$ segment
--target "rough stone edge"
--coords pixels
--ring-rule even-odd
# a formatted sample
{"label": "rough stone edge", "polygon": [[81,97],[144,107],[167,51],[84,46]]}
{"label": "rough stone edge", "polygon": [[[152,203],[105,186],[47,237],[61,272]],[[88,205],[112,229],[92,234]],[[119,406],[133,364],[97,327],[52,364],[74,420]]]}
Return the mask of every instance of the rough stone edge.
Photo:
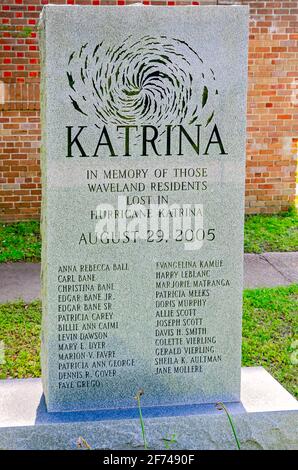
{"label": "rough stone edge", "polygon": [[[55,424],[24,427],[0,428],[0,448],[15,450],[24,449],[28,450],[61,449],[67,450],[76,449],[79,437],[83,437],[93,449],[143,450],[141,429],[138,419],[128,420]],[[190,450],[209,450],[236,449],[236,444],[226,416],[220,413],[216,416],[205,415],[155,418],[145,419],[145,430],[150,449],[165,449],[164,439],[168,439],[174,434],[177,442],[171,449]],[[245,413],[233,416],[237,433],[242,449],[285,450],[291,450],[298,449],[297,411],[283,412]]]}
{"label": "rough stone edge", "polygon": [[40,69],[41,73],[40,90],[41,138],[40,160],[41,166],[42,197],[41,202],[41,228],[40,230],[42,242],[41,261],[41,297],[43,298],[42,307],[41,352],[41,365],[43,373],[42,376],[43,387],[46,397],[48,393],[48,345],[48,334],[47,295],[47,221],[46,217],[47,209],[47,159],[46,155],[47,151],[47,106],[46,99],[47,95],[46,91],[47,85],[46,54],[47,54],[46,47],[47,43],[46,38],[46,19],[47,9],[43,8],[40,15],[38,26],[40,61]]}

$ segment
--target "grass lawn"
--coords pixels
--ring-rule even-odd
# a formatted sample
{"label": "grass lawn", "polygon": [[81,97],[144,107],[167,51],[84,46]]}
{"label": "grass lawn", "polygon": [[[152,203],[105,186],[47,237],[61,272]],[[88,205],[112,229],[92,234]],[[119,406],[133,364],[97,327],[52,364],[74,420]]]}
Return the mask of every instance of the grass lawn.
{"label": "grass lawn", "polygon": [[298,251],[298,212],[294,207],[287,212],[274,215],[258,215],[246,216],[245,222],[244,241],[244,251],[248,253],[256,253],[276,251]]}
{"label": "grass lawn", "polygon": [[262,365],[267,370],[289,391],[298,398],[298,283],[289,287],[269,288],[246,290],[244,294],[243,323],[243,331],[242,362],[244,366]]}
{"label": "grass lawn", "polygon": [[[288,287],[267,289],[245,290],[244,295],[243,338],[243,366],[262,365],[293,394],[298,398],[297,376],[298,366],[291,363],[295,353],[294,339],[298,340],[298,284]],[[40,375],[39,354],[39,342],[41,311],[40,302],[34,302],[28,305],[23,302],[0,304],[0,339],[5,343],[5,363],[0,365],[0,379],[8,378],[35,377]],[[298,343],[296,351],[298,352]]]}
{"label": "grass lawn", "polygon": [[13,261],[19,261],[23,260],[30,261],[40,261],[41,246],[39,222],[35,221],[30,221],[28,222],[19,222],[11,224],[0,224],[0,262]]}
{"label": "grass lawn", "polygon": [[5,359],[5,363],[0,365],[0,379],[9,378],[36,377],[40,376],[40,365],[39,361],[40,339],[41,307],[40,300],[27,304],[21,301],[13,303],[0,304],[0,342],[4,343]]}
{"label": "grass lawn", "polygon": [[[275,215],[259,215],[247,216],[245,222],[245,232],[244,251],[250,253],[259,253],[267,251],[298,251],[298,212],[293,208],[287,212]],[[0,262],[15,261],[40,261],[41,243],[39,228],[39,222],[35,221],[21,222],[11,224],[0,224]]]}

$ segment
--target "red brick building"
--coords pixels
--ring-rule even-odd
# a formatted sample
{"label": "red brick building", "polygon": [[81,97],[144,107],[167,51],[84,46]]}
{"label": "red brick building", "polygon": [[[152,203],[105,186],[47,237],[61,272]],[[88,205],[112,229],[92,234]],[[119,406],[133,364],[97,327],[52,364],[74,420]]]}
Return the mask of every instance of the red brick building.
{"label": "red brick building", "polygon": [[[249,81],[247,119],[247,158],[246,213],[269,213],[287,209],[295,201],[298,130],[297,92],[298,62],[298,0],[245,0],[239,1],[225,0],[177,1],[143,0],[143,4],[176,6],[189,4],[214,5],[248,4],[250,8]],[[0,57],[1,65],[0,88],[0,222],[39,218],[40,212],[40,203],[41,197],[39,155],[40,144],[39,87],[39,60],[37,24],[40,12],[44,4],[68,4],[99,5],[107,5],[136,3],[130,0],[0,0],[1,25],[0,30]]]}

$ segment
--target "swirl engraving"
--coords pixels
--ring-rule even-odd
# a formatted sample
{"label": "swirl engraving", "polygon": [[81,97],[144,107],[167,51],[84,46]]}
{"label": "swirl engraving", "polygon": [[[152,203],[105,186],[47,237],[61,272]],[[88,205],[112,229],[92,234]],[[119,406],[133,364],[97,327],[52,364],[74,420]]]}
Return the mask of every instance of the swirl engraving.
{"label": "swirl engraving", "polygon": [[71,53],[68,60],[67,81],[69,88],[69,97],[75,110],[82,115],[89,116],[93,113],[94,123],[110,124],[126,126],[154,124],[158,129],[168,124],[195,124],[199,122],[206,127],[214,118],[218,92],[214,70],[205,64],[202,56],[183,40],[164,36],[153,37],[148,35],[137,39],[130,36],[120,45],[107,46],[103,40],[94,47],[85,42],[78,50]]}

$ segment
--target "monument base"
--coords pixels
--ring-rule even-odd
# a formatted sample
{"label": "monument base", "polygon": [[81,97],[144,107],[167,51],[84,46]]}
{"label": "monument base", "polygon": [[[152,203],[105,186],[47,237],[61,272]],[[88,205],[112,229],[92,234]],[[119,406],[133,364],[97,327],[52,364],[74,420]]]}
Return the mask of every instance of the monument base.
{"label": "monument base", "polygon": [[[47,413],[40,379],[23,379],[21,380],[0,380],[0,440],[2,449],[76,449],[78,440],[81,436],[95,449],[139,450],[143,448],[141,431],[137,409],[57,413]],[[228,403],[227,407],[233,418],[242,449],[298,449],[298,403],[270,374],[260,367],[242,368],[241,403]],[[226,414],[216,409],[214,404],[167,407],[155,407],[142,409],[149,449],[165,449],[165,440],[175,435],[176,443],[171,445],[171,449],[236,449],[235,441]]]}

